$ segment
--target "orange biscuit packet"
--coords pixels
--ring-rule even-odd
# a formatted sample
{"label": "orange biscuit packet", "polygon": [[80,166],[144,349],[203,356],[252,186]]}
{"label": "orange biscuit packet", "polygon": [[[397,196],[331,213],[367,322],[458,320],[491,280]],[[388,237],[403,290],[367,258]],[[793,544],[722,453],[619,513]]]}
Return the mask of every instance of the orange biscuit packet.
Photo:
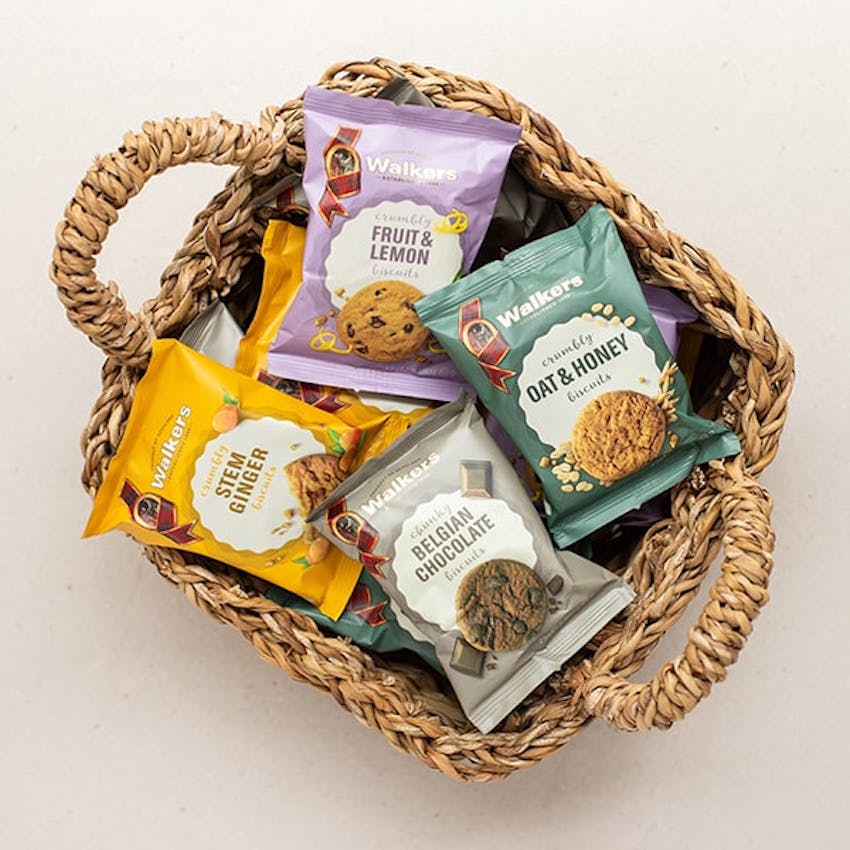
{"label": "orange biscuit packet", "polygon": [[262,289],[255,314],[240,344],[234,368],[241,373],[255,378],[267,365],[268,352],[282,320],[288,311],[302,283],[302,270],[305,240],[305,230],[284,220],[271,220],[266,229],[261,250],[264,261],[264,269]]}
{"label": "orange biscuit packet", "polygon": [[173,340],[157,340],[147,372],[138,385],[124,435],[98,492],[83,537],[120,529],[146,544],[182,549],[210,557],[246,571],[308,599],[329,617],[337,618],[343,610],[360,573],[360,565],[329,546],[304,523],[304,518],[355,468],[378,453],[407,427],[395,413],[360,421],[356,426],[231,370]]}

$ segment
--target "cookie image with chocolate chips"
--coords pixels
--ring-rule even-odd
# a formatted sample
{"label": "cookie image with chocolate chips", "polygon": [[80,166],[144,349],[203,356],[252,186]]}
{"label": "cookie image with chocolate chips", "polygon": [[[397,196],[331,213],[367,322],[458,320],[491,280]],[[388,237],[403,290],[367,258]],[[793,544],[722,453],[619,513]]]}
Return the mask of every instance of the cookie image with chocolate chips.
{"label": "cookie image with chocolate chips", "polygon": [[467,573],[459,584],[456,595],[457,626],[466,641],[472,646],[483,651],[504,652],[519,649],[531,640],[542,628],[547,612],[547,592],[542,579],[529,567],[517,561],[502,559],[493,559],[477,566]]}
{"label": "cookie image with chocolate chips", "polygon": [[418,289],[401,281],[390,280],[375,282],[358,290],[341,309],[337,318],[338,335],[356,354],[365,359],[378,362],[391,362],[409,359],[423,349],[429,338],[429,332],[422,324],[412,305],[424,295]]}
{"label": "cookie image with chocolate chips", "polygon": [[346,476],[340,465],[340,461],[336,456],[324,454],[315,454],[303,457],[286,465],[284,470],[291,489],[298,501],[301,514],[305,516],[321,503],[334,488],[344,480]]}
{"label": "cookie image with chocolate chips", "polygon": [[657,400],[638,392],[620,390],[602,394],[587,404],[580,413],[573,428],[571,448],[575,464],[602,483],[613,482],[632,474],[658,457],[664,443],[668,421],[666,413]]}

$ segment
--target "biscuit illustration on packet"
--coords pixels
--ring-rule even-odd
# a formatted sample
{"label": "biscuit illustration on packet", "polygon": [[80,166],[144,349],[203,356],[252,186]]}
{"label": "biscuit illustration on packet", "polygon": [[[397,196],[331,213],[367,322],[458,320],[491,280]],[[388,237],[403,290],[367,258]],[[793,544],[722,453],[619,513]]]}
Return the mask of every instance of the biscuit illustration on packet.
{"label": "biscuit illustration on packet", "polygon": [[[311,380],[297,380],[268,372],[268,349],[301,284],[301,272],[304,250],[304,231],[287,221],[273,220],[267,226],[262,246],[264,272],[259,302],[252,321],[243,338],[237,342],[238,352],[235,358],[235,369],[293,397],[340,417],[343,421],[354,425],[388,412],[396,413],[410,424],[427,414],[432,408],[431,401],[374,393],[359,393],[326,385],[320,385]],[[330,309],[327,315],[318,317],[313,323],[314,328],[321,328],[337,314]]]}
{"label": "biscuit illustration on packet", "polygon": [[310,207],[302,279],[268,349],[268,371],[287,378],[327,385],[439,400],[453,400],[462,382],[453,364],[431,337],[413,307],[416,301],[468,271],[489,225],[511,151],[520,136],[520,127],[500,120],[458,110],[419,107],[312,87],[307,90],[304,101],[306,163],[302,186]]}
{"label": "biscuit illustration on packet", "polygon": [[630,589],[612,573],[574,554],[555,552],[548,534],[512,466],[491,437],[470,399],[464,397],[431,413],[394,442],[381,456],[368,462],[348,478],[308,518],[316,530],[351,557],[384,589],[398,615],[407,619],[432,646],[467,716],[481,731],[489,731],[550,674],[556,670],[634,597]]}
{"label": "biscuit illustration on packet", "polygon": [[698,417],[693,412],[684,379],[651,314],[609,213],[596,204],[572,227],[537,240],[480,269],[416,303],[416,309],[475,390],[484,406],[496,417],[539,476],[546,498],[549,528],[559,546],[567,546],[680,482],[695,464],[736,453],[741,449],[735,435],[721,424]]}
{"label": "biscuit illustration on packet", "polygon": [[122,440],[97,493],[84,536],[119,528],[145,544],[185,549],[242,569],[307,598],[332,619],[340,615],[356,582],[361,566],[334,550],[305,523],[305,517],[359,464],[391,442],[406,426],[393,413],[362,421],[357,427],[233,371],[174,340],[156,340],[148,370],[138,384]]}

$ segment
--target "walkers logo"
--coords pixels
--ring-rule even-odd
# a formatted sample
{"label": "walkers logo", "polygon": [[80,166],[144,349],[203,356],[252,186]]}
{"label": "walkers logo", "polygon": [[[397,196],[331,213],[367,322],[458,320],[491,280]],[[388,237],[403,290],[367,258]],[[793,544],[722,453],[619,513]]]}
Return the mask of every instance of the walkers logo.
{"label": "walkers logo", "polygon": [[430,466],[439,461],[439,454],[431,453],[428,457],[421,460],[405,472],[395,477],[381,492],[377,493],[360,507],[360,511],[371,517],[404,489],[418,480]]}
{"label": "walkers logo", "polygon": [[459,175],[456,169],[418,165],[414,160],[395,161],[388,158],[367,156],[366,161],[367,168],[370,172],[407,182],[417,182],[438,183],[445,180],[452,182],[457,180]]}
{"label": "walkers logo", "polygon": [[539,289],[530,295],[528,299],[521,303],[513,306],[504,313],[497,315],[497,319],[502,326],[507,329],[524,318],[533,314],[546,307],[555,301],[564,297],[569,297],[571,290],[582,285],[584,279],[577,275],[545,289]]}

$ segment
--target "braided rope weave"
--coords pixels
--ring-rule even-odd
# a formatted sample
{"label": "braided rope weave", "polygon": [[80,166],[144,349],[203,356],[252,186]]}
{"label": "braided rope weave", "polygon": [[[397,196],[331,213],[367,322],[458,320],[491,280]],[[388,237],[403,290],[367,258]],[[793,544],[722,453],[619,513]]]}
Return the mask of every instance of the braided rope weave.
{"label": "braided rope weave", "polygon": [[[346,640],[322,634],[308,618],[265,599],[256,580],[214,562],[169,549],[146,546],[145,553],[160,573],[210,616],[239,630],[266,661],[326,692],[363,723],[379,731],[391,745],[458,780],[491,781],[536,763],[565,744],[591,717],[602,717],[619,730],[665,729],[692,709],[735,661],[765,601],[772,562],[771,499],[755,478],[775,457],[793,382],[793,356],[788,346],[740,286],[709,253],[664,228],[657,216],[595,161],[578,155],[552,124],[495,86],[430,68],[379,59],[333,66],[320,84],[362,96],[373,96],[392,76],[405,76],[439,106],[493,115],[523,127],[513,162],[533,187],[560,200],[574,219],[595,201],[611,210],[635,268],[677,291],[698,310],[707,331],[734,343],[721,416],[741,439],[742,455],[698,470],[673,490],[671,516],[647,530],[622,573],[638,594],[636,601],[563,669],[539,688],[493,734],[478,734],[431,672],[367,653]],[[285,169],[302,169],[304,158],[301,100],[263,111],[258,126],[231,123],[218,116],[144,123],[139,133],[127,133],[118,151],[98,158],[85,175],[57,228],[51,275],[71,322],[104,351],[103,387],[82,437],[84,487],[93,496],[120,441],[138,380],[145,369],[153,338],[178,332],[214,298],[236,282],[243,267],[259,250],[267,216],[256,202]],[[239,166],[223,188],[197,217],[184,243],[162,275],[161,288],[136,314],[129,312],[115,283],[103,284],[95,275],[96,257],[119,212],[150,178],[172,166],[195,161]],[[721,572],[682,652],[642,684],[630,680],[697,593],[715,557],[722,552]]]}

